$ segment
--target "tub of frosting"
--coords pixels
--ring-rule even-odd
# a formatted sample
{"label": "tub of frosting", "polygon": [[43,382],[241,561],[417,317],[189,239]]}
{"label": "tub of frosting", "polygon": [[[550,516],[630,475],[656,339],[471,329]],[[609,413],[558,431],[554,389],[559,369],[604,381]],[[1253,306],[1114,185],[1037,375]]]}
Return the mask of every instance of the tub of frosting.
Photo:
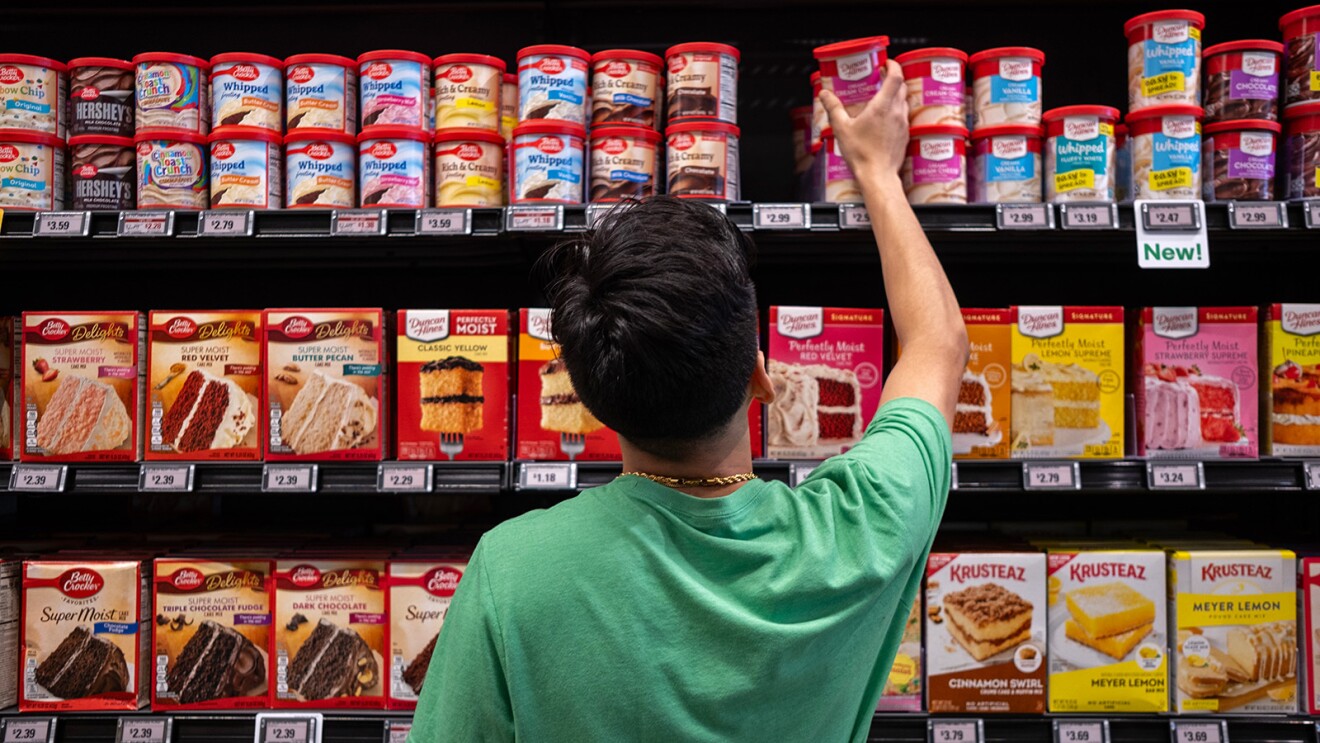
{"label": "tub of frosting", "polygon": [[1287,152],[1286,189],[1286,198],[1292,200],[1320,198],[1320,100],[1288,107],[1285,112]]}
{"label": "tub of frosting", "polygon": [[590,54],[576,47],[549,44],[526,47],[517,52],[519,108],[519,122],[526,122],[545,119],[563,121],[584,127],[588,118],[586,108]]}
{"label": "tub of frosting", "polygon": [[357,62],[347,57],[325,54],[301,54],[285,58],[285,99],[286,125],[289,132],[299,129],[329,130],[355,136],[357,130],[358,83]]}
{"label": "tub of frosting", "polygon": [[968,131],[961,126],[941,126],[911,127],[907,154],[901,171],[902,181],[910,204],[917,205],[944,204],[965,204],[967,200],[967,179],[966,150]]}
{"label": "tub of frosting", "polygon": [[969,62],[972,69],[973,120],[975,128],[1005,124],[1040,126],[1042,110],[1042,84],[1041,71],[1045,61],[1044,53],[1036,49],[1025,47],[1002,47],[983,51],[972,55]]}
{"label": "tub of frosting", "polygon": [[431,204],[431,178],[430,135],[420,128],[396,126],[375,126],[364,129],[358,136],[358,149],[359,207],[373,207],[415,209],[425,208]]}
{"label": "tub of frosting", "polygon": [[812,156],[810,148],[811,106],[800,106],[790,110],[791,131],[794,160],[794,176],[799,176],[810,168]]}
{"label": "tub of frosting", "polygon": [[209,206],[208,154],[206,136],[187,129],[139,129],[135,135],[137,170],[137,205],[139,209],[163,208],[189,210],[204,210]]}
{"label": "tub of frosting", "polygon": [[1237,120],[1205,124],[1203,131],[1203,161],[1205,169],[1203,195],[1204,201],[1273,200],[1278,144],[1283,127],[1278,122],[1262,120]]}
{"label": "tub of frosting", "polygon": [[511,73],[505,73],[502,80],[500,118],[500,132],[507,142],[511,139],[513,130],[518,122],[518,107],[519,103],[518,82],[518,75]]}
{"label": "tub of frosting", "polygon": [[1278,121],[1280,72],[1284,48],[1282,44],[1265,40],[1250,40],[1219,44],[1205,49],[1203,62],[1205,69],[1205,124],[1233,120],[1256,119]]}
{"label": "tub of frosting", "polygon": [[1287,13],[1280,19],[1280,26],[1286,46],[1285,71],[1283,82],[1283,97],[1285,105],[1290,106],[1320,100],[1320,5],[1314,5]]}
{"label": "tub of frosting", "polygon": [[574,204],[583,202],[586,130],[582,127],[567,121],[537,120],[520,123],[514,130],[510,180],[512,203],[517,204],[546,202]]}
{"label": "tub of frosting", "polygon": [[591,125],[618,125],[655,127],[657,123],[657,111],[660,88],[662,60],[658,55],[640,51],[615,49],[595,53],[591,59],[592,78],[591,93],[592,98]]}
{"label": "tub of frosting", "polygon": [[150,52],[137,55],[132,60],[135,67],[135,124],[137,130],[166,128],[190,131],[202,135],[209,133],[211,113],[208,77],[211,65],[206,60],[188,55],[163,52]]}
{"label": "tub of frosting", "polygon": [[914,50],[900,55],[895,59],[902,67],[909,108],[909,121],[911,126],[939,125],[964,126],[966,121],[965,100],[966,91],[965,80],[968,55],[960,50],[946,47],[937,47]]}
{"label": "tub of frosting", "polygon": [[1201,35],[1204,28],[1204,15],[1190,10],[1168,10],[1143,14],[1130,19],[1123,28],[1128,42],[1128,71],[1129,111],[1134,112],[1149,107],[1167,105],[1201,105],[1200,82],[1202,54]]}
{"label": "tub of frosting", "polygon": [[283,205],[282,135],[269,129],[257,127],[226,126],[216,128],[208,138],[210,149],[210,207],[216,208],[277,209]]}
{"label": "tub of frosting", "polygon": [[0,54],[0,128],[19,129],[46,133],[65,138],[67,131],[65,108],[67,85],[67,67],[54,59],[22,54]]}
{"label": "tub of frosting", "polygon": [[1175,105],[1149,108],[1129,114],[1127,121],[1129,127],[1132,155],[1134,198],[1139,199],[1173,199],[1192,200],[1201,198],[1201,108],[1194,106]]}
{"label": "tub of frosting", "polygon": [[690,118],[713,119],[730,124],[737,124],[737,98],[739,51],[731,45],[703,42],[691,42],[670,47],[665,54],[667,73],[666,95],[667,99],[667,121],[672,124]]}
{"label": "tub of frosting", "polygon": [[283,78],[285,65],[283,61],[264,55],[248,53],[224,53],[212,57],[210,76],[213,126],[217,128],[224,126],[241,126],[267,129],[278,134],[284,132],[284,95]]}
{"label": "tub of frosting", "polygon": [[97,57],[85,57],[69,61],[69,136],[98,135],[132,138],[135,131],[134,91],[135,77],[133,64],[126,60]]}
{"label": "tub of frosting", "polygon": [[809,149],[813,151],[821,145],[823,131],[829,127],[828,114],[820,98],[820,94],[823,89],[821,78],[821,72],[813,72],[810,78],[812,89],[811,119],[809,133],[810,138],[808,143]]}
{"label": "tub of frosting", "polygon": [[503,81],[507,66],[503,60],[488,55],[458,53],[440,56],[434,60],[435,115],[436,129],[461,128],[474,128],[499,132]]}
{"label": "tub of frosting", "polygon": [[135,184],[136,176],[136,153],[135,144],[132,138],[104,135],[79,135],[70,138],[68,155],[70,196],[69,208],[76,210],[131,210],[136,208]]}
{"label": "tub of frosting", "polygon": [[65,142],[57,136],[43,132],[3,129],[0,133],[0,208],[21,211],[50,211],[64,208],[65,184]]}
{"label": "tub of frosting", "polygon": [[412,127],[429,130],[433,125],[433,112],[430,93],[432,85],[431,57],[414,52],[399,50],[378,50],[358,56],[359,108],[362,129],[372,126]]}
{"label": "tub of frosting", "polygon": [[1127,124],[1120,123],[1115,125],[1115,146],[1116,150],[1115,171],[1115,198],[1121,203],[1129,202],[1133,197],[1132,176],[1131,143]]}
{"label": "tub of frosting", "polygon": [[822,200],[829,203],[861,203],[863,198],[860,186],[842,154],[831,128],[827,127],[822,134],[822,146],[818,156],[824,160],[820,169],[821,181],[819,191]]}
{"label": "tub of frosting", "polygon": [[975,203],[1039,203],[1042,199],[1042,128],[1018,125],[1000,125],[976,130],[971,134],[972,154],[972,178],[970,186],[971,201]]}
{"label": "tub of frosting", "polygon": [[338,131],[307,129],[298,129],[285,134],[285,207],[290,208],[352,208],[356,206],[356,168],[358,156],[355,137]]}
{"label": "tub of frosting", "polygon": [[505,140],[498,132],[468,127],[438,129],[434,138],[435,207],[499,207],[505,204],[503,186],[503,164],[505,157]]}
{"label": "tub of frosting", "polygon": [[656,194],[656,177],[658,166],[659,133],[650,128],[633,126],[599,126],[591,130],[589,202],[609,202],[632,198],[640,199]]}
{"label": "tub of frosting", "polygon": [[1080,202],[1112,202],[1116,200],[1116,151],[1115,126],[1120,116],[1118,110],[1107,106],[1079,105],[1052,109],[1043,115],[1045,126],[1045,197],[1049,203]]}
{"label": "tub of frosting", "polygon": [[824,89],[832,91],[853,116],[860,112],[879,90],[884,78],[889,40],[888,36],[874,36],[829,44],[815,48],[812,53],[819,65]]}
{"label": "tub of frosting", "polygon": [[666,130],[667,156],[667,194],[680,198],[737,201],[740,197],[739,145],[740,131],[736,126],[722,122],[710,120],[671,124]]}

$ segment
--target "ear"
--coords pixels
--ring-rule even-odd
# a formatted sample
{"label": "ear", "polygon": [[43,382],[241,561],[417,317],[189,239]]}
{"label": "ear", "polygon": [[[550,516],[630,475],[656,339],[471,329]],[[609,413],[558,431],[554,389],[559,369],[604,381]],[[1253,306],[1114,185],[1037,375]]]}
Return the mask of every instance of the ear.
{"label": "ear", "polygon": [[748,384],[749,396],[765,404],[773,403],[776,397],[773,384],[766,370],[764,353],[758,350],[757,357],[757,363]]}

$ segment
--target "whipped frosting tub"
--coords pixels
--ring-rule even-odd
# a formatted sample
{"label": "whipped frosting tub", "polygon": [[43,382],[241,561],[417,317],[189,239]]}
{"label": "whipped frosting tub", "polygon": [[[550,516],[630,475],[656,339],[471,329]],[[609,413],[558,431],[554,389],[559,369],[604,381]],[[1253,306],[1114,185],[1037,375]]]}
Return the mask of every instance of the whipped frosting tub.
{"label": "whipped frosting tub", "polygon": [[357,130],[358,81],[357,64],[354,60],[336,55],[320,54],[301,54],[288,57],[285,61],[286,83],[285,87],[286,113],[286,126],[289,131],[300,129],[326,129],[354,136]]}
{"label": "whipped frosting tub", "polygon": [[511,203],[581,203],[583,199],[585,152],[585,130],[580,126],[561,121],[533,121],[520,124],[514,130],[510,197]]}
{"label": "whipped frosting tub", "polygon": [[1160,105],[1201,105],[1200,79],[1202,54],[1201,33],[1204,28],[1204,15],[1188,10],[1170,10],[1143,14],[1129,20],[1123,27],[1128,40],[1129,112]]}
{"label": "whipped frosting tub", "polygon": [[1043,114],[1046,127],[1046,200],[1051,203],[1076,202],[1113,202],[1116,198],[1116,145],[1114,128],[1119,116],[1117,109],[1103,106],[1080,105],[1054,109]]}
{"label": "whipped frosting tub", "polygon": [[693,42],[670,47],[665,54],[667,70],[667,120],[672,123],[691,118],[715,119],[730,124],[737,124],[737,94],[739,51],[734,47],[719,43]]}
{"label": "whipped frosting tub", "polygon": [[1262,40],[1251,40],[1220,44],[1204,49],[1204,64],[1206,69],[1205,112],[1205,123],[1234,120],[1251,119],[1278,120],[1280,71],[1284,46],[1277,42]]}
{"label": "whipped frosting tub", "polygon": [[972,148],[973,152],[971,196],[973,203],[1039,203],[1042,199],[1041,127],[1004,125],[984,128],[972,133]]}
{"label": "whipped frosting tub", "polygon": [[653,127],[657,126],[657,111],[662,61],[658,55],[634,50],[608,50],[594,54],[591,59],[592,73],[592,98],[591,121],[592,126],[611,124]]}
{"label": "whipped frosting tub", "polygon": [[1289,106],[1320,100],[1320,4],[1289,12],[1281,18],[1280,25],[1287,48],[1283,86],[1284,103]]}
{"label": "whipped frosting tub", "polygon": [[488,55],[459,53],[441,56],[434,60],[435,123],[437,129],[468,127],[498,132],[500,125],[500,108],[502,101],[502,82],[506,69],[505,61]]}
{"label": "whipped frosting tub", "polygon": [[136,69],[135,80],[136,128],[140,130],[150,128],[170,128],[190,131],[203,135],[209,132],[211,111],[207,76],[211,66],[206,60],[188,55],[160,52],[138,54],[132,59]]}
{"label": "whipped frosting tub", "polygon": [[138,131],[135,137],[137,156],[137,205],[139,209],[162,208],[197,210],[206,209],[209,203],[208,158],[206,137],[193,131],[178,129],[147,129]]}
{"label": "whipped frosting tub", "polygon": [[431,178],[430,137],[421,129],[377,126],[368,128],[358,135],[358,149],[359,207],[370,207],[418,209],[430,206]]}
{"label": "whipped frosting tub", "polygon": [[905,53],[896,58],[902,68],[909,107],[909,122],[911,126],[936,125],[964,126],[966,120],[965,103],[965,70],[968,60],[967,53],[951,48],[926,48]]}
{"label": "whipped frosting tub", "polygon": [[279,209],[282,204],[283,167],[282,162],[282,136],[272,131],[255,127],[218,127],[210,136],[210,204],[212,208]]}
{"label": "whipped frosting tub", "polygon": [[813,54],[820,67],[823,87],[835,94],[851,114],[855,115],[861,111],[879,89],[884,77],[889,40],[888,36],[876,36],[840,42],[815,48]]}
{"label": "whipped frosting tub", "polygon": [[64,137],[66,133],[65,106],[67,84],[67,71],[65,65],[52,59],[20,54],[0,54],[0,127],[42,132]]}
{"label": "whipped frosting tub", "polygon": [[130,210],[136,207],[135,187],[136,169],[136,154],[134,141],[130,138],[99,135],[82,135],[69,138],[70,208],[76,210]]}
{"label": "whipped frosting tub", "polygon": [[1203,134],[1204,192],[1203,198],[1207,201],[1255,200],[1273,200],[1278,144],[1282,126],[1276,122],[1257,120],[1219,122],[1205,125]]}
{"label": "whipped frosting tub", "polygon": [[603,126],[594,128],[591,135],[590,178],[589,200],[593,202],[618,201],[627,198],[643,198],[654,194],[657,170],[660,134],[651,129],[641,127]]}
{"label": "whipped frosting tub", "polygon": [[979,52],[971,56],[973,109],[974,128],[1002,124],[1037,125],[1041,124],[1042,104],[1041,70],[1045,61],[1045,53],[1029,47],[1004,47]]}
{"label": "whipped frosting tub", "polygon": [[739,139],[741,130],[730,124],[715,121],[676,123],[666,128],[667,150],[667,193],[675,197],[735,201],[740,199]]}
{"label": "whipped frosting tub", "polygon": [[430,101],[430,93],[432,82],[430,57],[414,52],[398,50],[380,50],[366,53],[358,57],[360,109],[362,127],[379,126],[413,127],[430,131],[433,127],[433,112]]}
{"label": "whipped frosting tub", "polygon": [[212,107],[212,122],[215,127],[228,126],[258,127],[282,134],[284,123],[283,105],[284,101],[283,79],[284,64],[281,60],[264,55],[245,53],[226,53],[212,57],[210,74]]}
{"label": "whipped frosting tub", "polygon": [[285,207],[290,208],[351,208],[357,205],[355,196],[357,155],[356,138],[338,131],[294,130],[285,136]]}
{"label": "whipped frosting tub", "polygon": [[503,172],[505,141],[498,132],[467,128],[438,129],[434,139],[435,207],[498,207],[504,205]]}
{"label": "whipped frosting tub", "polygon": [[70,90],[69,95],[69,136],[92,135],[106,135],[132,138],[135,130],[134,111],[135,69],[130,61],[109,58],[87,57],[69,61]]}
{"label": "whipped frosting tub", "polygon": [[520,50],[517,56],[519,106],[519,122],[546,119],[559,120],[582,126],[586,124],[586,111],[588,71],[591,56],[584,50],[569,46],[547,44],[527,47]]}
{"label": "whipped frosting tub", "polygon": [[916,205],[935,204],[966,204],[967,197],[966,141],[969,133],[964,128],[955,126],[927,126],[911,128],[907,155],[901,173],[909,203]]}
{"label": "whipped frosting tub", "polygon": [[1135,199],[1198,199],[1201,195],[1201,127],[1199,121],[1203,110],[1194,106],[1162,106],[1131,113],[1128,118],[1132,147],[1133,186]]}
{"label": "whipped frosting tub", "polygon": [[56,136],[47,133],[0,129],[0,208],[22,211],[46,211],[62,209],[64,205],[65,185],[65,143]]}

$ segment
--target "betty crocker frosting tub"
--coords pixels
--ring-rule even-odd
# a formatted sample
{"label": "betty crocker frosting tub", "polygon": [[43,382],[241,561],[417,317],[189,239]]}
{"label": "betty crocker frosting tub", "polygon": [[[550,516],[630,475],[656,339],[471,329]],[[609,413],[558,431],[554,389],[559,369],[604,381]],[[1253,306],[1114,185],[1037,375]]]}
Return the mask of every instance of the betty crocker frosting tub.
{"label": "betty crocker frosting tub", "polygon": [[657,55],[641,51],[616,49],[599,52],[592,56],[592,96],[591,125],[621,125],[655,127],[657,123],[658,98],[660,90],[662,59]]}
{"label": "betty crocker frosting tub", "polygon": [[982,51],[971,56],[974,128],[1006,124],[1037,126],[1041,123],[1042,105],[1042,82],[1041,73],[1045,60],[1044,52],[1029,47],[1006,47]]}
{"label": "betty crocker frosting tub", "polygon": [[1128,41],[1128,68],[1129,112],[1162,105],[1201,105],[1200,81],[1202,54],[1201,37],[1205,24],[1204,16],[1198,12],[1187,10],[1168,10],[1143,14],[1130,19],[1123,28]]}
{"label": "betty crocker frosting tub", "polygon": [[505,140],[498,132],[468,127],[438,129],[434,138],[435,207],[498,207],[504,205],[503,166],[505,155]]}
{"label": "betty crocker frosting tub", "polygon": [[279,134],[283,132],[285,118],[283,113],[284,99],[283,79],[285,62],[265,55],[246,53],[226,53],[212,57],[210,74],[213,126],[217,128],[224,126],[241,126],[263,128]]}
{"label": "betty crocker frosting tub", "polygon": [[285,207],[290,208],[352,208],[356,206],[356,169],[358,156],[355,137],[335,131],[308,129],[291,130],[285,137]]}
{"label": "betty crocker frosting tub", "polygon": [[358,56],[360,111],[362,129],[372,126],[412,127],[429,131],[433,128],[433,112],[430,93],[432,84],[431,57],[414,52],[399,50],[378,50]]}
{"label": "betty crocker frosting tub", "polygon": [[586,111],[588,71],[591,56],[585,51],[576,47],[547,44],[523,48],[517,54],[519,109],[519,122],[538,120],[558,120],[581,126],[587,124]]}
{"label": "betty crocker frosting tub", "polygon": [[725,44],[702,42],[691,42],[670,47],[665,54],[667,73],[667,121],[672,124],[690,118],[713,119],[729,124],[737,124],[737,91],[740,54],[736,48]]}
{"label": "betty crocker frosting tub", "polygon": [[65,182],[65,142],[52,134],[3,128],[0,132],[0,208],[21,211],[45,211],[58,210],[64,208]]}
{"label": "betty crocker frosting tub", "polygon": [[76,210],[131,210],[136,208],[135,186],[136,168],[135,144],[131,138],[103,135],[80,135],[69,138],[70,208]]}
{"label": "betty crocker frosting tub", "polygon": [[280,134],[264,128],[231,126],[216,128],[209,137],[210,149],[210,207],[215,208],[277,209],[282,207],[283,178],[282,149],[283,140]]}
{"label": "betty crocker frosting tub", "polygon": [[541,120],[520,123],[514,130],[510,180],[511,202],[515,204],[544,202],[574,204],[583,202],[585,163],[585,147],[586,133],[584,127],[565,121]]}
{"label": "betty crocker frosting tub", "polygon": [[206,60],[188,55],[163,52],[151,52],[137,55],[132,60],[136,70],[135,83],[136,129],[167,128],[185,130],[204,135],[210,131],[211,106],[209,100],[210,86],[207,79],[211,64]]}
{"label": "betty crocker frosting tub", "polygon": [[432,184],[431,175],[430,138],[421,128],[376,126],[366,129],[358,135],[358,149],[359,207],[371,207],[421,209],[430,205]]}
{"label": "betty crocker frosting tub", "polygon": [[301,54],[285,58],[285,73],[286,125],[289,132],[301,129],[328,130],[354,136],[357,131],[358,80],[356,61],[346,57],[324,54]]}
{"label": "betty crocker frosting tub", "polygon": [[633,126],[602,126],[591,129],[589,202],[608,202],[631,198],[644,198],[655,194],[658,165],[660,134],[653,129]]}
{"label": "betty crocker frosting tub", "polygon": [[667,150],[667,193],[675,197],[727,201],[737,201],[740,197],[739,145],[740,131],[737,126],[717,121],[695,121],[673,124],[666,128]]}
{"label": "betty crocker frosting tub", "polygon": [[895,59],[902,67],[909,107],[909,122],[911,126],[936,125],[964,126],[966,120],[965,103],[965,70],[968,60],[967,53],[951,48],[937,47],[916,50],[900,55]]}
{"label": "betty crocker frosting tub", "polygon": [[209,201],[207,137],[187,129],[139,129],[135,136],[137,156],[137,205],[139,209],[162,208],[197,210],[207,209]]}
{"label": "betty crocker frosting tub", "polygon": [[874,96],[879,89],[884,77],[889,40],[888,36],[876,36],[845,41],[817,47],[812,52],[819,65],[823,87],[835,94],[851,114],[856,115]]}
{"label": "betty crocker frosting tub", "polygon": [[135,131],[135,112],[134,107],[135,77],[133,64],[125,60],[97,57],[85,57],[69,61],[70,95],[70,113],[69,136],[96,135],[132,138]]}
{"label": "betty crocker frosting tub", "polygon": [[65,65],[52,59],[22,54],[0,54],[0,127],[48,133],[61,137],[66,136],[65,106],[67,83],[67,69]]}
{"label": "betty crocker frosting tub", "polygon": [[505,61],[495,57],[479,54],[456,53],[440,56],[434,60],[435,117],[437,130],[451,128],[475,128],[498,133],[500,125],[500,108],[502,101],[502,82],[506,69]]}

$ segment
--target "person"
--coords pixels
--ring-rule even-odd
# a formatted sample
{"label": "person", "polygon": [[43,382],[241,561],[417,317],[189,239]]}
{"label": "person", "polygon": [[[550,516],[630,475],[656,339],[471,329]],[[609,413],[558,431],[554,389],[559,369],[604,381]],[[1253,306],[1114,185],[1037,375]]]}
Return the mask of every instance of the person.
{"label": "person", "polygon": [[905,94],[900,68],[891,60],[882,89],[854,118],[830,93],[821,94],[844,155],[862,187],[882,262],[885,297],[903,352],[884,385],[880,408],[856,447],[821,464],[797,489],[753,478],[746,408],[776,395],[757,345],[758,316],[746,239],[727,218],[707,206],[658,196],[616,213],[563,257],[552,294],[553,332],[575,388],[586,407],[619,435],[625,475],[555,506],[507,521],[482,537],[453,598],[415,714],[410,741],[834,741],[866,738],[947,498],[951,468],[950,421],[967,356],[966,330],[952,289],[904,194],[898,175],[908,140]]}

